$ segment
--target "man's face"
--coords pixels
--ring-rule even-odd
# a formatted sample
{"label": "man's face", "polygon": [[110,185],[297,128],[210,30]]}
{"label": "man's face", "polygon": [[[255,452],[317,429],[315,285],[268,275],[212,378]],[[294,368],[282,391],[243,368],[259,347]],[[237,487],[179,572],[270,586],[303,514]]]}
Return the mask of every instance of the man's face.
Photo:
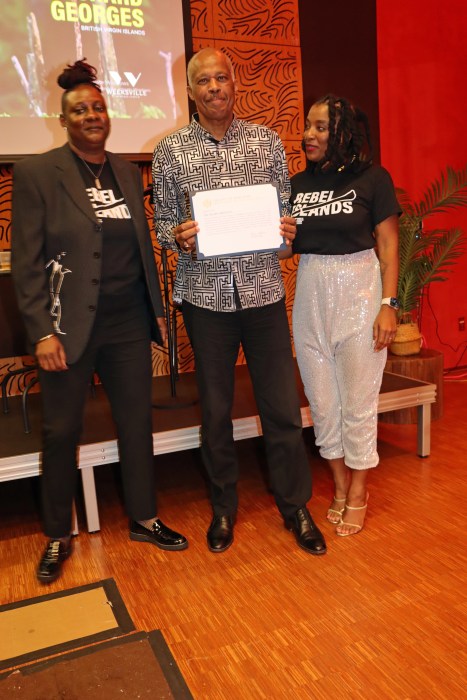
{"label": "man's face", "polygon": [[200,119],[200,123],[204,126],[209,126],[210,123],[225,122],[232,119],[235,100],[236,86],[227,61],[222,53],[213,50],[204,52],[197,58],[191,77],[191,84],[188,88],[189,97],[195,102]]}

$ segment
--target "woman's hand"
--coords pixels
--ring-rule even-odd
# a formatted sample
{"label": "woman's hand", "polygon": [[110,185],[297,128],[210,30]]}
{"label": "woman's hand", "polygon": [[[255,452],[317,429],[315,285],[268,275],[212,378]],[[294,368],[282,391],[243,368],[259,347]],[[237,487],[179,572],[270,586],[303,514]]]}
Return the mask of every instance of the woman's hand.
{"label": "woman's hand", "polygon": [[35,355],[38,363],[41,368],[46,371],[63,371],[68,369],[68,366],[66,362],[66,354],[63,345],[57,336],[54,335],[37,342],[35,348]]}
{"label": "woman's hand", "polygon": [[[164,346],[167,341],[168,334],[166,321],[164,317],[156,317],[156,321],[161,335],[162,341],[161,347],[163,344]],[[158,345],[157,342],[156,345]]]}
{"label": "woman's hand", "polygon": [[292,243],[296,236],[296,222],[295,218],[289,216],[281,217],[280,234],[283,238],[287,248],[283,248],[278,251],[278,259],[284,259],[292,257],[292,251],[291,247]]}
{"label": "woman's hand", "polygon": [[284,238],[286,246],[291,246],[294,239],[295,239],[297,231],[296,223],[296,219],[292,217],[288,216],[284,216],[280,218],[281,223],[280,228],[281,234]]}
{"label": "woman's hand", "polygon": [[373,324],[373,329],[374,349],[378,352],[392,343],[395,336],[397,325],[397,314],[396,310],[385,304],[383,304]]}
{"label": "woman's hand", "polygon": [[174,238],[179,247],[183,252],[190,253],[195,249],[195,238],[200,229],[196,221],[188,220],[174,228]]}
{"label": "woman's hand", "polygon": [[[398,219],[397,215],[392,215],[376,226],[375,231],[382,282],[382,298],[397,296],[398,270],[399,266],[398,245]],[[397,324],[397,311],[385,303],[381,308],[375,320],[373,327],[374,348],[377,352],[386,347],[394,340]]]}

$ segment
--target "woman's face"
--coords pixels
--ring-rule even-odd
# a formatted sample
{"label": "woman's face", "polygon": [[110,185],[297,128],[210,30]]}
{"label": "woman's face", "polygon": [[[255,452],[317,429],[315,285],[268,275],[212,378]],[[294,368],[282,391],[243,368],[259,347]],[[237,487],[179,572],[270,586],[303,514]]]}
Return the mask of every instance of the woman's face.
{"label": "woman's face", "polygon": [[329,110],[327,104],[314,104],[311,108],[307,116],[303,140],[304,142],[304,147],[307,159],[312,162],[320,162],[324,157],[327,149],[329,138]]}
{"label": "woman's face", "polygon": [[60,117],[60,124],[67,129],[69,141],[77,150],[86,153],[100,152],[104,149],[106,140],[110,131],[110,122],[105,101],[101,93],[94,87],[83,83],[70,91],[65,98],[65,111]]}

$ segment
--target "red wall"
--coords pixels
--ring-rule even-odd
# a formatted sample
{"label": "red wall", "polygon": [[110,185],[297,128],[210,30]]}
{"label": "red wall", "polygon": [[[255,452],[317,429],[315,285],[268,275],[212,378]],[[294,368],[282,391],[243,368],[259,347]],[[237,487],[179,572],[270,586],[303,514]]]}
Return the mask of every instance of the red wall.
{"label": "red wall", "polygon": [[[396,185],[404,188],[414,197],[418,197],[430,182],[448,165],[459,168],[467,162],[467,140],[466,136],[467,106],[466,84],[467,76],[467,55],[466,48],[467,0],[449,0],[444,3],[434,0],[377,0],[378,73],[381,163],[391,172]],[[467,252],[455,267],[447,282],[431,284],[428,300],[424,302],[421,327],[428,346],[443,351],[445,368],[458,364],[467,365],[467,331],[458,331],[458,318],[462,316],[467,319]],[[467,208],[437,218],[437,226],[461,226],[467,237]]]}

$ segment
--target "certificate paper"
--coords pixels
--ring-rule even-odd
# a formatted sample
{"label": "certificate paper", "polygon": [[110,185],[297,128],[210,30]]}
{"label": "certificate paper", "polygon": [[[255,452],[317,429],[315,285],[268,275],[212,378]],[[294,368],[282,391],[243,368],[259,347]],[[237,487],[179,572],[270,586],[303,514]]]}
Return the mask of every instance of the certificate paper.
{"label": "certificate paper", "polygon": [[196,192],[191,197],[192,218],[199,224],[199,231],[196,237],[197,258],[202,259],[207,257],[240,255],[249,252],[278,250],[284,243],[280,233],[280,222],[281,212],[279,195],[277,185],[270,183],[256,185],[231,187]]}

